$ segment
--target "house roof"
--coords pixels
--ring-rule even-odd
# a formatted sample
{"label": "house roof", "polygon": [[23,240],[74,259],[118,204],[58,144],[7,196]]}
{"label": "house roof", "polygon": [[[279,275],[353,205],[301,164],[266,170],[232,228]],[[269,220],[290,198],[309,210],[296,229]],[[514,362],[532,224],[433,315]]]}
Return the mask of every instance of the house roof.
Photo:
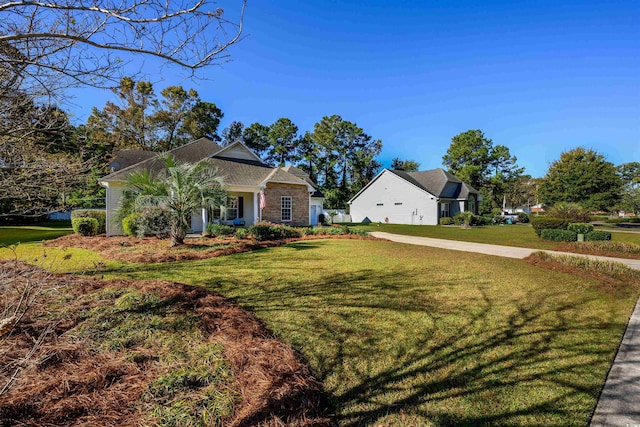
{"label": "house roof", "polygon": [[151,151],[128,149],[119,149],[114,151],[114,157],[110,164],[111,170],[115,172],[122,169],[153,157],[157,154]]}
{"label": "house roof", "polygon": [[[213,154],[214,153],[221,150],[221,146],[206,138],[201,138],[169,151],[176,159],[185,162],[194,163]],[[151,157],[113,172],[107,175],[100,180],[105,182],[114,181],[126,181],[133,171],[141,169],[145,169],[152,172],[156,172],[164,168],[164,163],[156,157],[156,153],[151,153]]]}
{"label": "house roof", "polygon": [[315,189],[315,192],[310,196],[316,198],[324,198],[324,194],[320,191],[317,185],[310,177],[306,172],[294,166],[290,165],[282,168],[283,170],[296,176],[304,180]]}
{"label": "house roof", "polygon": [[[217,144],[205,138],[203,138],[169,151],[175,158],[184,162],[195,163],[201,160],[205,160],[217,168],[218,172],[223,178],[226,185],[233,186],[242,186],[257,187],[262,186],[269,182],[274,182],[308,186],[310,191],[313,186],[303,179],[280,168],[273,168],[258,160],[253,160],[242,158],[224,157],[228,153]],[[102,178],[100,182],[126,181],[133,171],[144,169],[154,172],[158,172],[164,168],[164,163],[155,156],[110,174]],[[242,146],[247,150],[246,146]]]}
{"label": "house roof", "polygon": [[465,199],[471,194],[479,194],[479,192],[453,175],[440,168],[436,169],[416,172],[407,172],[396,170],[389,171],[435,196],[442,198]]}
{"label": "house roof", "polygon": [[349,202],[350,203],[358,197],[385,172],[392,173],[405,181],[438,198],[446,198],[462,200],[466,200],[470,194],[474,194],[478,196],[478,200],[481,200],[480,193],[471,186],[453,175],[440,168],[437,169],[414,172],[408,172],[397,170],[384,169],[371,181],[354,196]]}

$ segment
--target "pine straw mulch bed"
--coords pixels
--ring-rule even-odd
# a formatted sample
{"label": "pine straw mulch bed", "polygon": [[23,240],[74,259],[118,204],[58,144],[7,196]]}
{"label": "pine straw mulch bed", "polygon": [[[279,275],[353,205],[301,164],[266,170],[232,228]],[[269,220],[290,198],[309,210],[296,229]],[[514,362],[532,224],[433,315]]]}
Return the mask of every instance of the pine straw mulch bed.
{"label": "pine straw mulch bed", "polygon": [[[172,313],[196,316],[194,327],[203,340],[221,344],[224,358],[232,368],[232,388],[239,397],[231,415],[223,419],[223,426],[330,426],[335,424],[328,415],[328,404],[319,384],[294,350],[276,339],[263,324],[242,308],[204,289],[163,281],[102,280],[97,278],[53,274],[21,262],[0,262],[0,293],[5,300],[19,296],[20,290],[27,282],[40,284],[40,293],[24,316],[10,334],[0,337],[0,425],[38,425],[93,426],[149,425],[155,424],[142,397],[153,380],[170,372],[169,364],[160,362],[162,355],[152,354],[147,358],[132,359],[131,354],[150,350],[136,347],[119,350],[99,350],[86,339],[78,339],[75,333],[88,316],[89,310],[101,309],[99,305],[113,305],[113,299],[91,297],[97,292],[113,292],[119,288],[133,289],[145,295],[156,293],[165,301],[170,301]],[[15,379],[7,391],[2,391],[11,378]]]}
{"label": "pine straw mulch bed", "polygon": [[103,235],[87,237],[76,234],[70,234],[56,239],[43,242],[44,246],[65,248],[70,247],[88,249],[98,253],[107,259],[125,262],[152,263],[193,260],[199,260],[279,246],[302,240],[333,239],[351,239],[366,240],[377,239],[373,237],[349,234],[345,235],[321,235],[271,241],[258,241],[249,239],[239,240],[232,238],[224,239],[202,238],[186,238],[184,245],[173,247],[169,246],[168,240],[163,240],[152,237],[144,238],[125,237],[121,236],[113,237],[107,237]]}
{"label": "pine straw mulch bed", "polygon": [[617,258],[634,259],[640,259],[640,254],[636,253],[632,253],[597,249],[585,244],[576,242],[568,243],[559,243],[555,242],[556,244],[553,248],[554,251],[563,252],[584,254],[587,255],[601,256]]}

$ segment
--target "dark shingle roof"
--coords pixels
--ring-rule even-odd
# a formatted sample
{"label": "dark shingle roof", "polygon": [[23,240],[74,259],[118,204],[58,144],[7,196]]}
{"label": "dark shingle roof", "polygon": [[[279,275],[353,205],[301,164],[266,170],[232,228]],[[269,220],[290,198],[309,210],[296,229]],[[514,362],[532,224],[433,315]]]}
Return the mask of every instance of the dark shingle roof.
{"label": "dark shingle roof", "polygon": [[440,198],[445,198],[466,199],[469,194],[479,194],[479,192],[453,175],[440,168],[431,170],[415,172],[407,172],[396,170],[391,170],[391,172],[418,187]]}
{"label": "dark shingle roof", "polygon": [[121,149],[117,150],[114,150],[114,157],[110,165],[113,172],[120,170],[135,164],[154,157],[157,153],[150,151],[139,150],[129,149]]}
{"label": "dark shingle roof", "polygon": [[[222,149],[219,145],[205,138],[201,138],[169,151],[176,159],[185,162],[194,163],[213,154]],[[136,170],[145,169],[154,172],[158,171],[164,168],[164,163],[156,157],[156,153],[151,153],[151,157],[134,164],[128,166],[114,172],[102,178],[101,181],[126,181],[131,173]]]}

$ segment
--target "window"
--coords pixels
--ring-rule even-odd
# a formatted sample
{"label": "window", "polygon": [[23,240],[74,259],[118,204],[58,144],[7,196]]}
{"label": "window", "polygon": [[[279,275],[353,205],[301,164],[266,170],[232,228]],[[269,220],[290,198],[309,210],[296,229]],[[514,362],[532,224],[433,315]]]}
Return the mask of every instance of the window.
{"label": "window", "polygon": [[474,214],[476,213],[476,200],[474,196],[470,194],[468,202],[469,206],[469,211]]}
{"label": "window", "polygon": [[441,203],[441,217],[450,217],[450,207],[449,203]]}
{"label": "window", "polygon": [[226,208],[224,214],[216,207],[213,211],[212,219],[233,220],[239,218],[243,218],[244,214],[243,197],[235,196],[229,196],[226,200],[225,206]]}
{"label": "window", "polygon": [[290,196],[282,196],[281,199],[281,219],[283,222],[288,221],[292,221],[292,197]]}
{"label": "window", "polygon": [[394,205],[397,206],[401,206],[402,204],[402,202],[395,202]]}

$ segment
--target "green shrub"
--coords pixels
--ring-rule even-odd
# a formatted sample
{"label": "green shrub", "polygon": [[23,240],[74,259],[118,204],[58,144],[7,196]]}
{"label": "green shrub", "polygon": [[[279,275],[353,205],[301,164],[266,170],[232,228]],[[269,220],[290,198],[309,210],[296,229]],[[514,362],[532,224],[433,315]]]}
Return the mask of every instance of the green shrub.
{"label": "green shrub", "polygon": [[170,212],[159,207],[147,207],[142,210],[136,220],[136,237],[155,236],[158,238],[166,238],[169,236],[171,224],[171,216]]}
{"label": "green shrub", "polygon": [[492,215],[484,215],[482,216],[478,216],[476,217],[477,223],[477,225],[484,226],[488,225],[492,225],[494,223],[494,219]]}
{"label": "green shrub", "polygon": [[596,231],[592,231],[588,233],[585,234],[585,241],[610,241],[612,236],[611,232],[598,230]]}
{"label": "green shrub", "polygon": [[577,235],[574,231],[559,229],[542,229],[541,232],[540,237],[545,240],[565,242],[573,242],[577,241]]}
{"label": "green shrub", "polygon": [[592,231],[593,231],[594,226],[592,224],[586,223],[569,223],[567,227],[567,230],[573,231],[578,234],[586,234]]}
{"label": "green shrub", "polygon": [[265,222],[259,222],[249,228],[249,234],[258,241],[278,240],[301,237],[302,233],[299,229],[294,228],[290,226]]}
{"label": "green shrub", "polygon": [[442,225],[451,225],[455,222],[454,221],[451,217],[441,217],[439,221],[439,224]]}
{"label": "green shrub", "polygon": [[82,218],[93,218],[97,220],[98,224],[97,230],[96,234],[102,234],[106,232],[106,210],[102,209],[78,209],[71,212],[71,219]]}
{"label": "green shrub", "polygon": [[245,239],[248,237],[249,233],[247,229],[245,228],[238,228],[236,231],[235,229],[234,238],[241,240]]}
{"label": "green shrub", "polygon": [[367,236],[368,234],[369,233],[365,230],[360,228],[348,228],[349,235],[350,234],[362,236]]}
{"label": "green shrub", "polygon": [[547,215],[550,217],[566,219],[570,219],[570,222],[582,222],[584,223],[589,222],[590,219],[588,210],[587,210],[580,205],[576,203],[561,202],[556,204],[547,210]]}
{"label": "green shrub", "polygon": [[79,217],[71,220],[73,231],[80,234],[83,236],[92,236],[97,234],[98,226],[98,220],[94,218],[86,217]]}
{"label": "green shrub", "polygon": [[140,213],[135,212],[129,214],[123,218],[122,223],[123,233],[128,236],[137,236],[137,232],[139,227],[140,219]]}
{"label": "green shrub", "polygon": [[566,230],[568,225],[571,221],[567,219],[555,218],[553,217],[542,216],[531,219],[531,223],[538,236],[541,236],[541,231],[547,229],[555,229]]}
{"label": "green shrub", "polygon": [[582,246],[591,248],[596,251],[616,252],[623,254],[640,254],[640,245],[635,243],[627,242],[610,241],[598,240],[593,240],[583,243],[582,242]]}
{"label": "green shrub", "polygon": [[524,223],[529,223],[530,220],[529,215],[523,212],[518,212],[517,214],[519,218],[519,222]]}
{"label": "green shrub", "polygon": [[222,237],[234,235],[235,231],[233,227],[225,225],[211,223],[206,226],[206,234],[212,237]]}

